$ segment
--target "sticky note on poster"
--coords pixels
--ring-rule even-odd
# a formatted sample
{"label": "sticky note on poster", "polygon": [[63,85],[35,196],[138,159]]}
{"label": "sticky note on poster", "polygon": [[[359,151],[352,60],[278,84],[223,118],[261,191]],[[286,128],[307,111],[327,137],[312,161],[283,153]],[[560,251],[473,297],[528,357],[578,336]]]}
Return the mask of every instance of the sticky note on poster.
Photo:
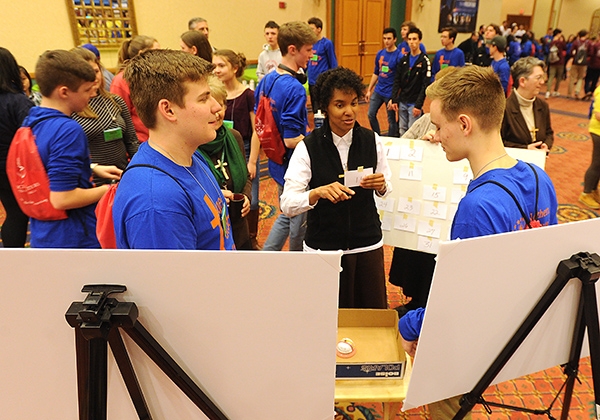
{"label": "sticky note on poster", "polygon": [[391,231],[392,229],[392,225],[394,217],[392,213],[390,213],[384,212],[381,222],[381,226],[382,230],[387,231]]}
{"label": "sticky note on poster", "polygon": [[422,180],[423,170],[422,166],[416,165],[412,162],[407,163],[401,163],[400,165],[399,178],[402,179],[419,181]]}
{"label": "sticky note on poster", "polygon": [[461,168],[454,168],[453,173],[453,183],[459,185],[468,185],[470,181],[472,178],[469,166],[465,166]]}
{"label": "sticky note on poster", "polygon": [[456,187],[452,188],[451,195],[451,203],[454,204],[458,204],[461,199],[466,195],[467,187],[468,186],[462,185],[464,186]]}
{"label": "sticky note on poster", "polygon": [[416,200],[410,197],[400,197],[398,200],[398,206],[397,210],[400,212],[417,215],[421,214],[421,207],[422,203],[420,200]]}
{"label": "sticky note on poster", "polygon": [[409,232],[415,232],[417,224],[417,219],[406,214],[401,215],[396,215],[394,222],[394,228],[398,230]]}
{"label": "sticky note on poster", "polygon": [[417,250],[420,251],[430,253],[437,254],[439,249],[439,240],[430,237],[418,236]]}
{"label": "sticky note on poster", "polygon": [[422,236],[425,236],[434,238],[439,239],[441,235],[441,223],[431,220],[425,221],[427,220],[420,220],[418,224],[418,229],[417,233]]}
{"label": "sticky note on poster", "polygon": [[428,217],[445,220],[447,219],[448,206],[444,203],[425,201],[423,208],[423,215]]}
{"label": "sticky note on poster", "polygon": [[447,188],[434,184],[432,185],[425,185],[423,188],[423,199],[432,201],[441,202],[446,202],[446,196]]}
{"label": "sticky note on poster", "polygon": [[384,147],[386,158],[390,160],[400,160],[401,150],[400,146],[396,145],[392,145],[391,142],[386,144]]}
{"label": "sticky note on poster", "polygon": [[414,141],[411,140],[408,145],[401,145],[400,150],[400,159],[419,162],[423,161],[423,156],[424,148],[416,146]]}
{"label": "sticky note on poster", "polygon": [[382,198],[375,196],[375,201],[377,209],[380,210],[393,213],[394,209],[395,199],[390,197],[391,198]]}

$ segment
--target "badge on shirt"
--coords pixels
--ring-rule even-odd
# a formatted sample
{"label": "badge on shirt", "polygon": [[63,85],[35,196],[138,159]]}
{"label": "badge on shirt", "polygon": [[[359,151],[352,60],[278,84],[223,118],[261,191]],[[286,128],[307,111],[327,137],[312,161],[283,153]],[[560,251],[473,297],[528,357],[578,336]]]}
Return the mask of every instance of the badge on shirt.
{"label": "badge on shirt", "polygon": [[104,130],[103,134],[104,136],[104,140],[105,142],[109,142],[122,139],[123,137],[122,129],[119,127],[116,128]]}
{"label": "badge on shirt", "polygon": [[390,72],[389,71],[389,66],[383,65],[381,68],[381,72],[386,73]]}

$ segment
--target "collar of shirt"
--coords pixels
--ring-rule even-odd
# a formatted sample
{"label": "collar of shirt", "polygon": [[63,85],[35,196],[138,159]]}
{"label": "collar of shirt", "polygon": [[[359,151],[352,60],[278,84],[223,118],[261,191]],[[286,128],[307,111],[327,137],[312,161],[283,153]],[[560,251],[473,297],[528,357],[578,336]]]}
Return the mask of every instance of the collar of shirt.
{"label": "collar of shirt", "polygon": [[352,143],[352,138],[353,130],[349,130],[345,135],[340,137],[336,134],[332,132],[333,142],[338,151],[344,170],[345,172],[347,169],[347,164],[349,149]]}

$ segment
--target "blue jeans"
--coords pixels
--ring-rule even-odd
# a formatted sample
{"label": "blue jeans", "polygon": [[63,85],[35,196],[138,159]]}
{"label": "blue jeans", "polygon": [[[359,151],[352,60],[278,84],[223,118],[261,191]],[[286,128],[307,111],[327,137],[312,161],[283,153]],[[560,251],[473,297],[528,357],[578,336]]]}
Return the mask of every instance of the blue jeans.
{"label": "blue jeans", "polygon": [[414,104],[409,104],[400,102],[398,103],[399,111],[399,133],[401,137],[419,117],[413,117]]}
{"label": "blue jeans", "polygon": [[389,125],[388,136],[393,137],[399,137],[399,132],[398,123],[396,120],[396,116],[394,111],[387,110],[387,103],[390,99],[384,97],[377,93],[374,90],[370,97],[368,113],[368,117],[372,130],[376,132],[377,134],[381,134],[380,129],[379,123],[377,119],[377,115],[378,111],[382,104],[386,107],[387,116]]}
{"label": "blue jeans", "polygon": [[[259,207],[259,192],[260,170],[260,159],[257,159],[256,168],[256,176],[252,181],[252,185],[250,203],[250,210],[257,210]],[[244,145],[245,151],[246,161],[247,163],[249,159],[250,149],[250,144],[248,143]]]}
{"label": "blue jeans", "polygon": [[[305,212],[293,217],[288,217],[283,214],[280,214],[274,223],[267,239],[263,247],[263,251],[281,251],[289,235],[289,251],[303,251],[303,242],[306,230],[306,212]],[[279,198],[283,192],[283,186],[278,183]]]}

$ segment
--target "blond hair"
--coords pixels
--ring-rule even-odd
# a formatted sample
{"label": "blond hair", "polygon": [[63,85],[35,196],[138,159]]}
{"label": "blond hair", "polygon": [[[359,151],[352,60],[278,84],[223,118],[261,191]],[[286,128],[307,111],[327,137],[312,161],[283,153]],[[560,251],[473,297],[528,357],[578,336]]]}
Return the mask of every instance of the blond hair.
{"label": "blond hair", "polygon": [[227,92],[224,83],[215,76],[211,74],[208,78],[208,83],[211,94],[220,105],[225,106],[227,98]]}
{"label": "blond hair", "polygon": [[489,132],[500,129],[504,113],[505,101],[504,91],[498,77],[490,67],[468,66],[469,67],[458,68],[442,77],[427,88],[426,95],[432,100],[439,100],[441,104],[441,113],[449,120],[456,119],[460,113],[468,114],[475,120],[483,132]]}

